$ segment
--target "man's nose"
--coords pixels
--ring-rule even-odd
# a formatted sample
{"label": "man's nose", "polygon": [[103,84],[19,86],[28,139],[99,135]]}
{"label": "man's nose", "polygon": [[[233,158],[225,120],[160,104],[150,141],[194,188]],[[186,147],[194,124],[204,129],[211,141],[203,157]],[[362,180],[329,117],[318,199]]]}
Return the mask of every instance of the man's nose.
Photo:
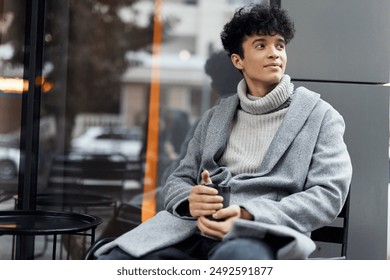
{"label": "man's nose", "polygon": [[277,49],[273,47],[272,49],[271,47],[269,54],[268,53],[268,58],[275,59],[279,58],[279,54]]}

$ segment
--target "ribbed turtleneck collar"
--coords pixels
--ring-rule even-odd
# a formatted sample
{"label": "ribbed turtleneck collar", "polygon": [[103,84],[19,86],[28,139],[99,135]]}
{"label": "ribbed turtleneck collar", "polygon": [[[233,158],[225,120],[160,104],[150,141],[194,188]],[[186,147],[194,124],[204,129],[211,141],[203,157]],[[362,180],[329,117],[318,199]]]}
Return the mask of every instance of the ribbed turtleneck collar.
{"label": "ribbed turtleneck collar", "polygon": [[259,97],[253,96],[248,93],[247,86],[245,80],[241,80],[237,87],[238,96],[240,100],[240,104],[242,109],[247,112],[253,114],[264,114],[276,109],[286,102],[290,97],[294,89],[294,85],[291,83],[291,79],[289,75],[284,75],[279,83],[273,90],[263,97]]}

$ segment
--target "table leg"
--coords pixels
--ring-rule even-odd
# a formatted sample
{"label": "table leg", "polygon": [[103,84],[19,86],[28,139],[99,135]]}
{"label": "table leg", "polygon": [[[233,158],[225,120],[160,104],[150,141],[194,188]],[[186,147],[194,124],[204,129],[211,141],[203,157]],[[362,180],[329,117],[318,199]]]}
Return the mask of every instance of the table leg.
{"label": "table leg", "polygon": [[12,235],[12,252],[11,259],[14,260],[15,260],[15,235]]}
{"label": "table leg", "polygon": [[55,260],[56,258],[56,250],[57,238],[57,234],[54,234],[53,239],[53,247],[52,260]]}

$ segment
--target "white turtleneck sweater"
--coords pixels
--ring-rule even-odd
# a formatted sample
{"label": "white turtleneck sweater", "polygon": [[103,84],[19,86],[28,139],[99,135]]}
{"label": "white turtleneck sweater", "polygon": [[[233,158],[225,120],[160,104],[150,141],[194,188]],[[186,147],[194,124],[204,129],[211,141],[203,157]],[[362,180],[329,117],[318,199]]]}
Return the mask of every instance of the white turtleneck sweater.
{"label": "white turtleneck sweater", "polygon": [[267,150],[287,111],[290,103],[294,87],[289,76],[284,74],[279,84],[273,90],[263,97],[256,97],[249,94],[247,90],[247,86],[244,79],[239,83],[237,89],[238,96],[240,100],[240,106],[234,120],[230,136],[223,154],[219,162],[220,165],[226,166],[233,175],[244,173],[254,173],[258,172],[262,161]]}

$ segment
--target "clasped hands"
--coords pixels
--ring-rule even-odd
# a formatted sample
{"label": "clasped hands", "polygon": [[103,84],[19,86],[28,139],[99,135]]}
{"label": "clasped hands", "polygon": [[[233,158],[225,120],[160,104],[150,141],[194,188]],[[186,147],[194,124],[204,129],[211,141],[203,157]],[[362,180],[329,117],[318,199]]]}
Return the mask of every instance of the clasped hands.
{"label": "clasped hands", "polygon": [[[212,183],[208,170],[204,170],[201,175],[202,180],[200,185],[195,185],[192,189],[188,199],[189,201],[189,208],[191,216],[197,219],[197,225],[202,234],[219,238],[223,238],[230,230],[237,219],[241,217],[241,208],[237,205],[231,205],[223,209],[223,197],[218,195],[218,191],[216,189],[205,186],[207,184]],[[223,219],[220,221],[214,221],[205,217],[211,215],[216,219]]]}

